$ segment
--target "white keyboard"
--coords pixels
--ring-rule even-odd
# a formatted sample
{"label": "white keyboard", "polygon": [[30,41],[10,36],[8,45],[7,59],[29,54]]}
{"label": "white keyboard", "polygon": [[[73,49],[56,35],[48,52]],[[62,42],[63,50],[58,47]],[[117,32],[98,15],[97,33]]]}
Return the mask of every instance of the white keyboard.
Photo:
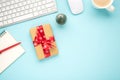
{"label": "white keyboard", "polygon": [[13,24],[15,24],[15,23],[31,19],[41,16],[42,16],[53,13],[57,11],[56,1],[54,0],[0,0],[0,28]]}

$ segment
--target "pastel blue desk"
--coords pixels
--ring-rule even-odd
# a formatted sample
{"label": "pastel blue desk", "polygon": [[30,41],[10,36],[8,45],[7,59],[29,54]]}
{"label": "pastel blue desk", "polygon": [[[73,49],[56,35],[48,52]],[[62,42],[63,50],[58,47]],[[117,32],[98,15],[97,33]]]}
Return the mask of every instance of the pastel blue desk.
{"label": "pastel blue desk", "polygon": [[[111,13],[108,12],[104,10],[98,10],[94,9],[92,5],[90,0],[84,0],[84,3],[85,9],[83,13],[79,15],[72,15],[68,6],[67,0],[57,0],[58,8],[58,12],[54,14],[45,16],[18,24],[8,27],[1,29],[0,30],[0,31],[7,30],[18,40],[16,41],[21,41],[23,46],[25,49],[26,53],[15,62],[6,70],[0,75],[0,80],[120,80],[120,0],[115,0],[114,4],[116,8],[115,12]],[[59,55],[56,56],[51,58],[40,61],[37,59],[36,54],[34,50],[29,32],[30,28],[41,24],[45,24],[46,23],[50,23],[52,26],[53,31],[56,39],[57,45],[59,49]],[[67,15],[68,19],[67,18],[67,22],[65,25],[61,26],[56,23],[55,18],[58,13],[63,13]]]}

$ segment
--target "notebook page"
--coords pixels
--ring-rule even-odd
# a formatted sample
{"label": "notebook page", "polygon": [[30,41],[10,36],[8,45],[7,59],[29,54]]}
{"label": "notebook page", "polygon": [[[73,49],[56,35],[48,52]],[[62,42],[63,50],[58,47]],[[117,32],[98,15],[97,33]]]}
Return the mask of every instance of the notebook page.
{"label": "notebook page", "polygon": [[[22,46],[19,45],[6,51],[1,54],[0,55],[0,73],[1,73],[10,65],[18,58],[24,53],[24,48],[23,50]],[[0,38],[0,50],[12,45],[17,43],[17,41],[6,31],[4,35],[1,37]]]}

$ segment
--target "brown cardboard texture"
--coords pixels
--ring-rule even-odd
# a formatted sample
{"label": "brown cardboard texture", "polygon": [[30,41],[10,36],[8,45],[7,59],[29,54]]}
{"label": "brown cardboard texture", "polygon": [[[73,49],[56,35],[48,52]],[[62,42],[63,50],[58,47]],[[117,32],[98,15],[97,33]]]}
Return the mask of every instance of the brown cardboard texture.
{"label": "brown cardboard texture", "polygon": [[[44,24],[43,26],[42,24],[44,32],[47,39],[52,36],[54,36],[52,32],[52,30],[50,24]],[[45,58],[42,46],[40,43],[39,45],[35,47],[36,52],[38,57],[39,60],[40,58],[40,60]],[[57,55],[58,53],[58,49],[55,41],[54,40],[53,44],[55,47],[50,49],[50,56]],[[30,29],[30,33],[32,38],[32,42],[33,41],[36,35],[37,28],[35,27],[34,27]]]}

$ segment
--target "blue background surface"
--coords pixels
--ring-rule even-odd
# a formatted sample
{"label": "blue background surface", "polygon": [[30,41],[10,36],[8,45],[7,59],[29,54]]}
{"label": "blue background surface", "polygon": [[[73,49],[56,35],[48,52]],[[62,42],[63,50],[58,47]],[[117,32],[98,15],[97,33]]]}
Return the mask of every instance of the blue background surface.
{"label": "blue background surface", "polygon": [[[85,9],[83,13],[78,15],[73,15],[70,11],[69,7],[68,6],[67,0],[56,0],[58,5],[58,12],[54,14],[45,16],[18,24],[8,27],[0,29],[0,31],[7,30],[14,36],[17,40],[22,42],[22,45],[25,49],[26,53],[15,62],[7,69],[1,74],[0,75],[0,80],[120,80],[120,0],[115,0],[114,4],[113,4],[116,8],[115,12],[111,13],[110,13],[105,10],[98,10],[94,9],[91,3],[91,0],[84,0],[84,5]],[[57,45],[59,49],[59,55],[56,56],[51,58],[40,61],[37,59],[36,54],[34,50],[29,32],[30,28],[41,24],[45,24],[46,23],[50,23],[52,26],[53,31],[55,36]],[[67,15],[68,19],[67,18],[67,22],[65,25],[61,26],[56,23],[55,18],[58,13],[63,13]],[[0,64],[4,64],[5,63],[0,63]]]}

